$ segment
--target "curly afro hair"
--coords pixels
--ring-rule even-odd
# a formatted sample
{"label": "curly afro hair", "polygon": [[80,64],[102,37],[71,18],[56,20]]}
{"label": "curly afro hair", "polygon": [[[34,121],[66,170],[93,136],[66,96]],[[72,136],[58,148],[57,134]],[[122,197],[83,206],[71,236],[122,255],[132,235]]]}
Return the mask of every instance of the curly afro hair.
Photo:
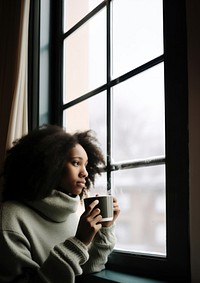
{"label": "curly afro hair", "polygon": [[2,198],[3,201],[10,200],[37,200],[42,199],[51,194],[52,190],[58,188],[63,174],[68,154],[71,148],[78,144],[82,145],[88,156],[88,163],[87,167],[88,175],[86,179],[86,187],[80,196],[82,198],[94,183],[96,174],[101,174],[101,167],[105,164],[104,157],[95,134],[92,130],[89,130],[72,134],[65,132],[63,128],[55,125],[43,125],[24,136],[20,139],[14,142],[12,147],[7,152],[2,174],[4,188]]}

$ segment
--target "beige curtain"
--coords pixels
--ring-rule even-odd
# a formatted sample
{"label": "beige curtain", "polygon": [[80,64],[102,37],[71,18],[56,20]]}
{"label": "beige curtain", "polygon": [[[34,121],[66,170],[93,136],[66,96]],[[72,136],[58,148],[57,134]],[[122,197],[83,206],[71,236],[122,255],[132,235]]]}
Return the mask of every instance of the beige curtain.
{"label": "beige curtain", "polygon": [[13,141],[18,138],[27,133],[28,129],[27,100],[27,88],[28,56],[28,36],[29,16],[29,12],[30,0],[23,0],[22,3],[21,15],[21,19],[20,23],[21,27],[19,35],[19,54],[18,71],[18,75],[16,81],[13,98],[10,116],[8,132],[7,139],[7,147],[11,146]]}
{"label": "beige curtain", "polygon": [[12,141],[24,135],[27,131],[27,72],[28,34],[29,12],[30,0],[0,0],[0,76],[0,167],[1,169],[7,147],[11,146]]}

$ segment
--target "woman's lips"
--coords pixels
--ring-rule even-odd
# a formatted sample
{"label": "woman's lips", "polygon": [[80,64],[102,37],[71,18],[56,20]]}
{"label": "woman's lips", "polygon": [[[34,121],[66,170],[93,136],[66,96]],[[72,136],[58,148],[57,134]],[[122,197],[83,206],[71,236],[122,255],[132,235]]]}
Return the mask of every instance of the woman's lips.
{"label": "woman's lips", "polygon": [[78,186],[85,187],[85,182],[83,181],[78,181],[77,184]]}

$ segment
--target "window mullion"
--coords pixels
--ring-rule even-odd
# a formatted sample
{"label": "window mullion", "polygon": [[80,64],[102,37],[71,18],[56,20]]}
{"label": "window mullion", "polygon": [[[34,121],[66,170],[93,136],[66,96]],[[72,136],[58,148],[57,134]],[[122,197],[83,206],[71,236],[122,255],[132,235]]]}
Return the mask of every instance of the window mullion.
{"label": "window mullion", "polygon": [[110,1],[107,1],[107,23],[106,27],[107,37],[107,190],[109,194],[111,191],[111,91],[110,87],[111,75],[111,32],[110,28],[111,24],[110,19],[111,19],[110,15],[111,11],[110,6]]}

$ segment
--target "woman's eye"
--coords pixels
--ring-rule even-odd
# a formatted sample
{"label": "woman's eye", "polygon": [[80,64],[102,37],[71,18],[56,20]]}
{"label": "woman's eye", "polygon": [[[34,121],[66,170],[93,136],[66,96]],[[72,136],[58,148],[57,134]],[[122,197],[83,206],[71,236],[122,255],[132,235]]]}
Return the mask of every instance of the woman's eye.
{"label": "woman's eye", "polygon": [[79,162],[77,161],[73,161],[73,165],[76,166],[80,165],[79,164]]}

